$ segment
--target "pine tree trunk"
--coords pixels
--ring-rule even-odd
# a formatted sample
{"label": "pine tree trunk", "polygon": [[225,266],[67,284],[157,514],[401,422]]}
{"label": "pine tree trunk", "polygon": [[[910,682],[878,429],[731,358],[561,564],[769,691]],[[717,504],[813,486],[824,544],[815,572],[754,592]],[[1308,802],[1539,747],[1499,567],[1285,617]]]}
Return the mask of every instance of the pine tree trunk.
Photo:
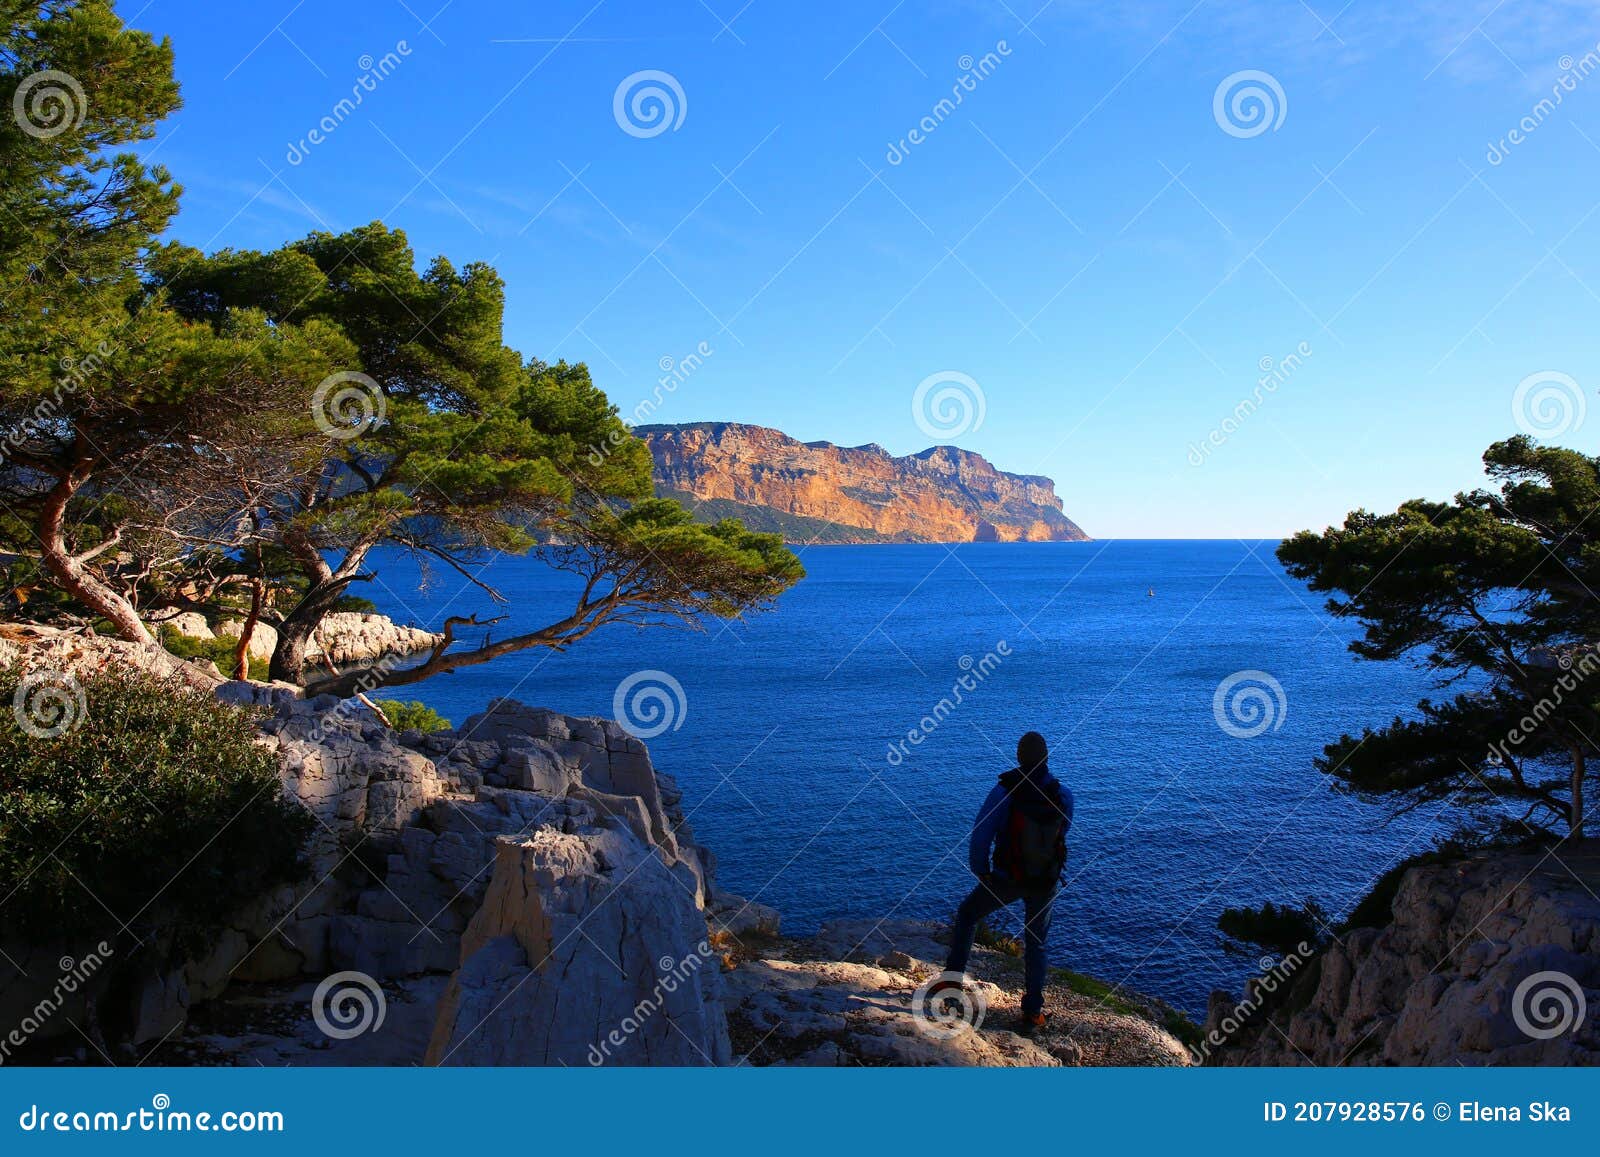
{"label": "pine tree trunk", "polygon": [[250,609],[242,627],[240,637],[234,653],[234,678],[240,680],[248,680],[250,671],[250,649],[255,629],[260,619],[264,594],[264,584],[260,578],[252,580]]}
{"label": "pine tree trunk", "polygon": [[320,588],[313,588],[285,618],[278,628],[279,638],[271,661],[270,678],[304,685],[308,680],[308,652],[317,628],[336,602],[342,589],[341,584]]}
{"label": "pine tree trunk", "polygon": [[310,642],[321,615],[303,614],[307,605],[302,603],[278,626],[278,639],[270,664],[269,675],[272,680],[304,684],[306,671],[306,657]]}
{"label": "pine tree trunk", "polygon": [[156,640],[142,621],[132,603],[100,580],[73,554],[66,541],[65,524],[68,505],[87,477],[87,472],[77,469],[61,478],[46,496],[36,526],[40,542],[42,563],[46,571],[60,588],[90,609],[108,619],[122,639],[149,646],[155,645]]}

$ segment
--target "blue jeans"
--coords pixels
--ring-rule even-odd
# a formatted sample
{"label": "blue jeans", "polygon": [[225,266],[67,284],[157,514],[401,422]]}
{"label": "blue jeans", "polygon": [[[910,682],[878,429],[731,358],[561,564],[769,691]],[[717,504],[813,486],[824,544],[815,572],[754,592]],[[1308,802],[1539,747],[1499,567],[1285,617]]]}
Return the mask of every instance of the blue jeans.
{"label": "blue jeans", "polygon": [[956,914],[945,972],[965,973],[977,925],[989,915],[1019,900],[1024,903],[1024,955],[1026,991],[1022,1001],[1022,1011],[1026,1014],[1037,1013],[1043,1008],[1043,987],[1047,969],[1045,943],[1052,917],[1052,903],[1058,888],[1052,885],[1042,890],[1024,890],[1011,883],[1000,881],[990,884],[981,881],[961,903]]}

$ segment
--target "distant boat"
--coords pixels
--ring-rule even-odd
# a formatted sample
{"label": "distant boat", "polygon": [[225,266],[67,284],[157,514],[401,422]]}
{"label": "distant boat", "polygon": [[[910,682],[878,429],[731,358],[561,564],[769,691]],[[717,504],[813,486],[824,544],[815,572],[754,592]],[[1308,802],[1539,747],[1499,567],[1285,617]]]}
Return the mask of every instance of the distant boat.
{"label": "distant boat", "polygon": [[1147,590],[1147,597],[1154,597],[1155,593],[1153,587]]}

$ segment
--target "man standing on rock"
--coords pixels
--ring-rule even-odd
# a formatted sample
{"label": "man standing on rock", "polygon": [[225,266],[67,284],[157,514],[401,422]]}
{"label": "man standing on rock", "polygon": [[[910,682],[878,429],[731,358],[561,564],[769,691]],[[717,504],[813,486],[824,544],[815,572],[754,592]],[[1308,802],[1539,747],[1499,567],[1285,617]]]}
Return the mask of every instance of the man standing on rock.
{"label": "man standing on rock", "polygon": [[1024,904],[1025,992],[1022,1002],[1023,1030],[1032,1032],[1044,1026],[1043,989],[1046,972],[1045,942],[1051,919],[1051,907],[1066,860],[1066,833],[1073,817],[1074,794],[1049,773],[1047,741],[1031,730],[1017,742],[1017,767],[1002,774],[980,809],[969,842],[969,866],[979,882],[957,909],[945,972],[964,975],[978,923],[994,912],[1019,900]]}

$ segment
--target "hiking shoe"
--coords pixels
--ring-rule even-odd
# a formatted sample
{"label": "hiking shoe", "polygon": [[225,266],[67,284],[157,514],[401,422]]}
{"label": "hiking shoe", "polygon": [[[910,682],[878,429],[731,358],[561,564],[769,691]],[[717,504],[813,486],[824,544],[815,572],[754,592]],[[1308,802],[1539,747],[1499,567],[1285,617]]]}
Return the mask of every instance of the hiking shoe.
{"label": "hiking shoe", "polygon": [[1044,1028],[1048,1020],[1043,1012],[1036,1012],[1021,1014],[1018,1031],[1023,1035],[1030,1035]]}
{"label": "hiking shoe", "polygon": [[937,980],[929,987],[925,995],[926,1007],[931,1011],[940,1009],[942,1002],[947,999],[959,1001],[963,1000],[966,989],[964,978],[958,979],[952,977]]}

